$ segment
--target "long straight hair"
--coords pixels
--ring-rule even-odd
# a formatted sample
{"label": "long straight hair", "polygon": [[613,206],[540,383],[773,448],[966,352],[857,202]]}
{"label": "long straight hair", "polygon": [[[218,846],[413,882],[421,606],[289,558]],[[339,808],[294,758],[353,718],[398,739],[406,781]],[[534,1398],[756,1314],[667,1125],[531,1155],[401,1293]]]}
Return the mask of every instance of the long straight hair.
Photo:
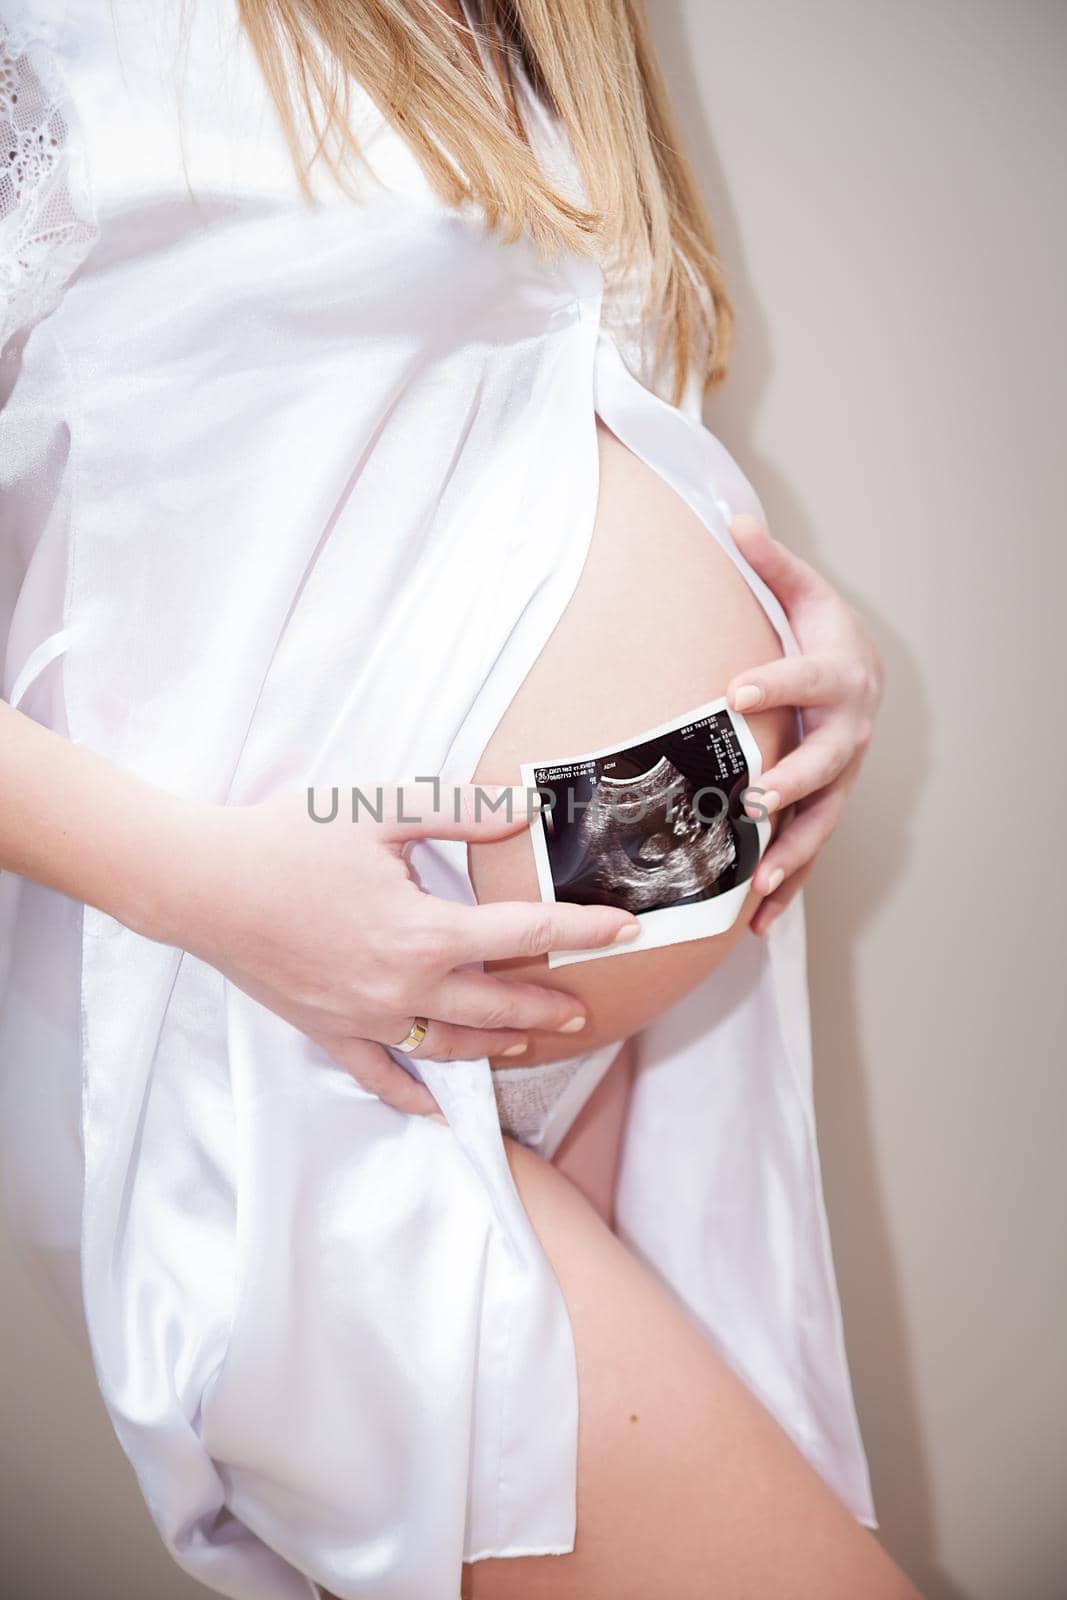
{"label": "long straight hair", "polygon": [[[709,219],[685,156],[639,0],[466,0],[469,25],[439,0],[238,0],[240,17],[278,108],[305,193],[312,164],[322,158],[342,184],[360,152],[348,118],[348,83],[358,81],[409,144],[430,184],[449,203],[475,202],[490,226],[511,240],[526,233],[546,255],[561,248],[598,256],[609,279],[635,271],[644,289],[643,311],[656,319],[655,368],[668,366],[676,401],[696,368],[706,389],[723,378],[732,342],[733,317]],[[584,188],[584,204],[560,192],[540,166],[523,129],[516,86],[516,63],[566,131]],[[479,59],[479,49],[494,67],[499,87],[494,87]],[[301,125],[313,135],[309,151]]]}

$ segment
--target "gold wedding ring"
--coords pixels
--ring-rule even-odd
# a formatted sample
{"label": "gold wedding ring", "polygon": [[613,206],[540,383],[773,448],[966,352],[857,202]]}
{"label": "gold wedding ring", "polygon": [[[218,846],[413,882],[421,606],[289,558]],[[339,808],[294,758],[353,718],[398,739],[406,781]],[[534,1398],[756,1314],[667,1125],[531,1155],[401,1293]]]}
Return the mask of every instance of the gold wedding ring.
{"label": "gold wedding ring", "polygon": [[407,1053],[411,1053],[423,1042],[428,1030],[428,1019],[421,1017],[415,1017],[411,1027],[403,1039],[393,1047]]}

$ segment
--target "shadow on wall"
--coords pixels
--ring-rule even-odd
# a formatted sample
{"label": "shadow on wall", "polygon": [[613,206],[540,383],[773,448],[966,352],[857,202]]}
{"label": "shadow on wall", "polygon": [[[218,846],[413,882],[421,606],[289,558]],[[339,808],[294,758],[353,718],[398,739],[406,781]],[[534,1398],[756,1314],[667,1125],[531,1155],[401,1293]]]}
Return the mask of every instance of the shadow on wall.
{"label": "shadow on wall", "polygon": [[[909,837],[918,791],[905,792],[887,754],[906,739],[914,755],[912,773],[925,771],[933,724],[917,665],[890,624],[864,599],[862,607],[884,659],[889,687],[880,727],[857,793],[834,842],[833,872],[847,894],[827,894],[825,874],[807,894],[816,1087],[826,1190],[858,1409],[870,1462],[881,1540],[930,1600],[967,1600],[937,1565],[934,1507],[896,1270],[883,1207],[863,1069],[852,957],[855,941],[901,872],[910,854]],[[737,318],[738,348],[725,390],[715,397],[712,425],[757,487],[773,529],[848,596],[847,577],[835,574],[821,557],[818,531],[773,461],[761,457],[755,443],[759,411],[774,366],[768,327],[747,269],[737,215],[706,124],[683,13],[665,6],[655,14],[655,37],[689,155],[709,206]]]}

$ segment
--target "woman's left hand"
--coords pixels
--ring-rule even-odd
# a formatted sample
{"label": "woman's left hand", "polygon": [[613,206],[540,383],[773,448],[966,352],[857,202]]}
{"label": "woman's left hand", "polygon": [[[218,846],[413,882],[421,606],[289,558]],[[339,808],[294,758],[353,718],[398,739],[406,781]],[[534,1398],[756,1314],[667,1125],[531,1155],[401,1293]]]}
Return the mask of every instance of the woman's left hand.
{"label": "woman's left hand", "polygon": [[727,689],[728,704],[742,713],[787,705],[801,708],[806,737],[792,752],[761,776],[762,802],[769,812],[796,808],[777,834],[754,876],[753,887],[765,896],[750,925],[761,936],[801,888],[817,856],[835,828],[866,751],[883,689],[883,666],[868,631],[860,617],[819,574],[775,540],[758,520],[745,514],[734,519],[730,530],[742,554],[780,601],[802,652],[735,676]]}

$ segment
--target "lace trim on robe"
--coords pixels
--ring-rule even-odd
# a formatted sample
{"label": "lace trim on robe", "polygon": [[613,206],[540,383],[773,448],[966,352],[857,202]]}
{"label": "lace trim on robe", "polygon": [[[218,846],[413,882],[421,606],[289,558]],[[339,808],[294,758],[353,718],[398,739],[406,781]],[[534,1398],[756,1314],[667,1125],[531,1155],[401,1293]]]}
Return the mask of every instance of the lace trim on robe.
{"label": "lace trim on robe", "polygon": [[54,310],[69,279],[85,259],[98,236],[82,149],[76,134],[76,119],[51,48],[51,31],[44,24],[0,19],[0,349],[17,332],[38,322]]}

